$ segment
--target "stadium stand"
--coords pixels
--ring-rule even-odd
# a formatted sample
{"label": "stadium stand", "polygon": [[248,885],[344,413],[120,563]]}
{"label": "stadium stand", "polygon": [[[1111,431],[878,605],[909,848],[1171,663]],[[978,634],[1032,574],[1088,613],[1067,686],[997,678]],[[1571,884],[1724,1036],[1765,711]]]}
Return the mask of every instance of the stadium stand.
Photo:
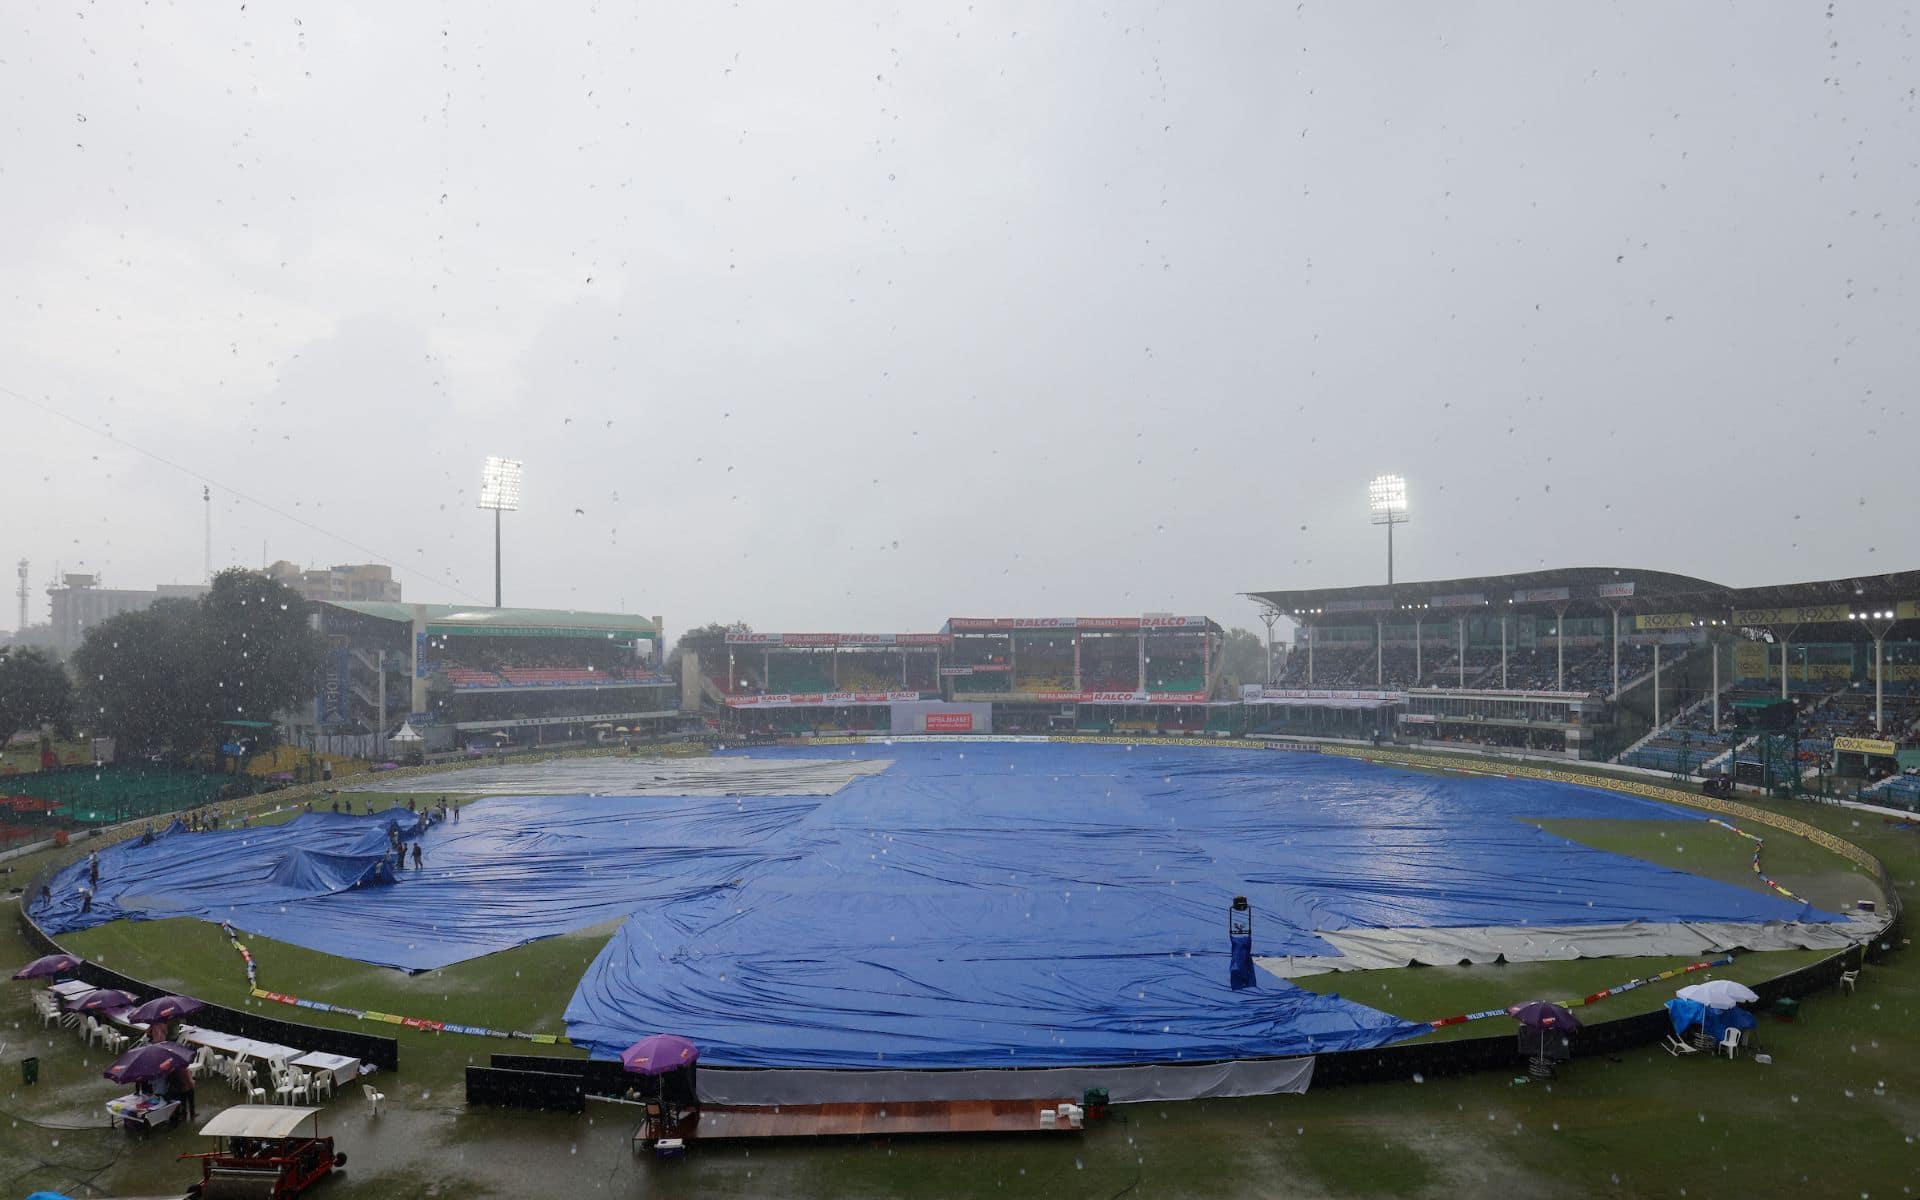
{"label": "stadium stand", "polygon": [[779,654],[770,656],[766,663],[768,693],[772,695],[828,692],[836,690],[830,671],[830,663],[824,656],[801,654]]}

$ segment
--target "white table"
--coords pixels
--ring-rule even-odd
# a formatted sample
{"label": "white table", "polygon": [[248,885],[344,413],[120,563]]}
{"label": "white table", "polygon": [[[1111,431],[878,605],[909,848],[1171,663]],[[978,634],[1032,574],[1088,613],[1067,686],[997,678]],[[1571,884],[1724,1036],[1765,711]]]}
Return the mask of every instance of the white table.
{"label": "white table", "polygon": [[284,1061],[293,1059],[302,1053],[298,1049],[278,1044],[259,1041],[239,1036],[192,1026],[181,1026],[177,1040],[188,1044],[204,1046],[243,1058],[256,1058],[269,1061]]}
{"label": "white table", "polygon": [[344,1086],[356,1080],[360,1074],[361,1062],[355,1058],[319,1052],[310,1052],[292,1060],[292,1066],[327,1072],[332,1075],[336,1087]]}
{"label": "white table", "polygon": [[94,990],[96,986],[77,979],[71,979],[54,984],[49,988],[49,992],[63,1000],[73,1000]]}
{"label": "white table", "polygon": [[179,1101],[161,1099],[150,1095],[130,1094],[106,1102],[110,1128],[117,1119],[121,1125],[128,1127],[138,1126],[150,1129],[167,1123],[179,1110]]}

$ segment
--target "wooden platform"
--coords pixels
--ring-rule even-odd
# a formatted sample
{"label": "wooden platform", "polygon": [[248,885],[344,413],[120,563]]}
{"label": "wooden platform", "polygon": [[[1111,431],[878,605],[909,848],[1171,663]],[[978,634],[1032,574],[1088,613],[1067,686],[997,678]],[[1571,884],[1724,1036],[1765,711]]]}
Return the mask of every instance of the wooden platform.
{"label": "wooden platform", "polygon": [[980,1134],[1079,1134],[1062,1120],[1056,1127],[1041,1126],[1039,1114],[1042,1109],[1053,1109],[1069,1100],[1063,1097],[1055,1100],[984,1100],[883,1103],[845,1103],[767,1107],[709,1106],[682,1120],[673,1134],[689,1142],[809,1138],[846,1138]]}

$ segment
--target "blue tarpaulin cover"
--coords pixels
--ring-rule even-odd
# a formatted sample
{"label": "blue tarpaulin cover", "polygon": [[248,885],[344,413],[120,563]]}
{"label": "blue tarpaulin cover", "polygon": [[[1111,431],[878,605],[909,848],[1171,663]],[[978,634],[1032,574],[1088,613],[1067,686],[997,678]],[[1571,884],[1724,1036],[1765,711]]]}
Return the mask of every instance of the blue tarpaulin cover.
{"label": "blue tarpaulin cover", "polygon": [[352,874],[297,856],[372,854],[386,837],[379,818],[308,815],[277,828],[165,835],[150,847],[106,851],[94,912],[78,914],[71,868],[56,887],[55,932],[121,916],[193,915],[368,962],[421,970],[623,917],[565,1012],[570,1036],[602,1058],[661,1030],[690,1037],[716,1065],[1002,1066],[1190,1060],[1335,1050],[1381,1044],[1427,1028],[1271,978],[1243,992],[1231,989],[1225,914],[1233,895],[1246,895],[1259,916],[1258,954],[1330,954],[1314,929],[1667,921],[1831,920],[1799,904],[1581,846],[1527,824],[1529,816],[1673,819],[1680,836],[1715,837],[1696,814],[1611,792],[1539,781],[1417,775],[1338,758],[1196,747],[967,743],[754,750],[754,758],[815,759],[829,755],[891,760],[890,768],[827,796],[586,796],[486,799],[425,834],[426,870],[401,870],[395,886],[340,887]]}
{"label": "blue tarpaulin cover", "polygon": [[1230,938],[1230,963],[1229,976],[1230,986],[1237,990],[1256,986],[1256,976],[1252,953],[1252,937],[1248,934],[1232,934]]}
{"label": "blue tarpaulin cover", "polygon": [[1700,1026],[1711,1039],[1719,1041],[1728,1027],[1749,1030],[1756,1027],[1757,1020],[1751,1012],[1736,1006],[1723,1009],[1713,1009],[1697,1001],[1677,997],[1665,1003],[1675,1035],[1682,1035],[1695,1026]]}

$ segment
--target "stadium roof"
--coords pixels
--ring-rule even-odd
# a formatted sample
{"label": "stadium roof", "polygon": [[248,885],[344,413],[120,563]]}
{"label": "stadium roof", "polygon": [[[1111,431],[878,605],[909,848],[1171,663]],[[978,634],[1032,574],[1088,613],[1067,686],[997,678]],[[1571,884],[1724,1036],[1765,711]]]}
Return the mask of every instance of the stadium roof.
{"label": "stadium roof", "polygon": [[510,636],[523,633],[592,635],[621,634],[655,637],[659,632],[654,620],[635,615],[524,608],[477,608],[453,605],[421,605],[383,601],[324,601],[322,605],[375,619],[411,623],[418,614],[433,633]]}
{"label": "stadium roof", "polygon": [[1248,593],[1249,597],[1291,616],[1322,618],[1344,615],[1372,618],[1411,607],[1466,614],[1478,609],[1579,614],[1617,609],[1624,613],[1699,613],[1702,619],[1726,619],[1745,613],[1740,623],[1757,625],[1847,620],[1856,612],[1898,612],[1904,620],[1920,614],[1920,571],[1748,587],[1731,587],[1692,577],[1636,568],[1585,567],[1497,575],[1341,588],[1303,589]]}

